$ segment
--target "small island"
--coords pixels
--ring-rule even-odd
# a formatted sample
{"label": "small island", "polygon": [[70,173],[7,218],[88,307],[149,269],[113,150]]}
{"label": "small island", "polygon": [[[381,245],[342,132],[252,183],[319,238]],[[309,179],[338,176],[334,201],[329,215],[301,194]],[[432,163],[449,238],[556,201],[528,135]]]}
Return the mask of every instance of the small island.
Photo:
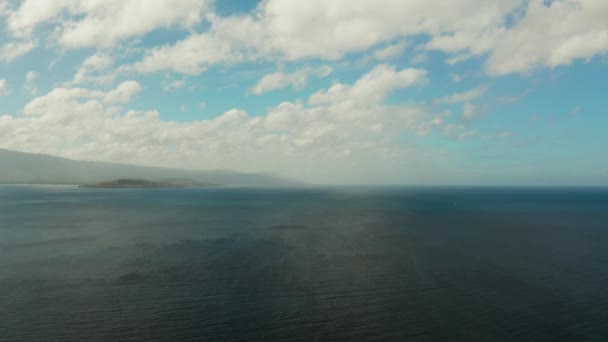
{"label": "small island", "polygon": [[86,188],[176,188],[199,187],[207,187],[220,186],[216,184],[199,182],[188,179],[183,179],[156,181],[151,181],[143,179],[118,179],[116,180],[108,181],[91,184],[80,185],[79,187]]}

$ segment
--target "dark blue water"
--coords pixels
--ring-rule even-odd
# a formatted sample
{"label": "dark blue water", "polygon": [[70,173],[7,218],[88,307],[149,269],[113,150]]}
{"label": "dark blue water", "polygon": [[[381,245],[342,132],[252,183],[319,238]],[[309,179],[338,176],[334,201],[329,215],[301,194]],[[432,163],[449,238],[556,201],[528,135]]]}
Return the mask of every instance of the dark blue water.
{"label": "dark blue water", "polygon": [[608,341],[608,190],[578,189],[434,189],[344,188],[291,190],[218,188],[210,189],[96,190],[67,187],[0,186],[0,340],[13,341],[297,341],[385,341]]}

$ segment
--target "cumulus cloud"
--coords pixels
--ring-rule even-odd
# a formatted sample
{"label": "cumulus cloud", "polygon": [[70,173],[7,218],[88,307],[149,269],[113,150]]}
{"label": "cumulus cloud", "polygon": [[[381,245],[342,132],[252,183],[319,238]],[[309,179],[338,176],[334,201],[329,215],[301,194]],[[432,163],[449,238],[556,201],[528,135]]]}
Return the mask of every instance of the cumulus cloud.
{"label": "cumulus cloud", "polygon": [[92,83],[104,85],[112,83],[116,77],[116,72],[112,70],[113,62],[112,58],[105,52],[96,52],[96,53],[86,58],[74,76],[72,82],[74,85],[86,83]]}
{"label": "cumulus cloud", "polygon": [[[343,84],[316,93],[305,102],[284,102],[270,109],[263,116],[249,116],[245,111],[232,109],[210,120],[179,123],[161,120],[157,111],[125,111],[113,105],[118,100],[122,101],[139,89],[138,85],[127,81],[111,91],[92,90],[83,88],[58,88],[33,100],[25,106],[22,117],[3,116],[0,120],[0,146],[35,152],[51,153],[69,157],[88,159],[94,156],[99,159],[146,164],[204,168],[269,169],[289,175],[311,179],[334,177],[340,173],[317,169],[320,162],[345,172],[355,163],[364,161],[362,168],[378,165],[369,161],[386,161],[405,157],[405,151],[396,149],[392,141],[406,131],[417,131],[430,121],[424,109],[414,106],[383,104],[383,100],[395,89],[411,86],[424,79],[425,71],[416,69],[398,70],[392,66],[381,65],[362,76],[353,85]],[[350,172],[354,177],[358,172]]]}
{"label": "cumulus cloud", "polygon": [[35,70],[31,70],[26,73],[26,74],[24,78],[25,79],[24,88],[26,91],[32,95],[36,95],[38,93],[38,89],[37,88],[36,83],[35,83],[39,75],[38,72],[34,71]]}
{"label": "cumulus cloud", "polygon": [[425,69],[416,69],[408,68],[398,71],[392,65],[382,64],[377,66],[368,73],[362,76],[354,85],[350,86],[339,83],[335,84],[327,90],[314,93],[308,101],[312,104],[336,103],[350,104],[361,104],[378,103],[384,100],[390,91],[394,89],[408,87],[425,81],[427,73]]}
{"label": "cumulus cloud", "polygon": [[459,31],[447,32],[439,35],[435,35],[425,47],[430,50],[437,50],[449,53],[448,64],[455,64],[463,61],[469,58],[490,53],[498,44],[497,40],[506,30],[501,27],[493,27],[486,30],[476,31]]}
{"label": "cumulus cloud", "polygon": [[540,67],[553,67],[570,64],[577,59],[588,59],[596,55],[608,52],[608,2],[591,0],[566,0],[562,1],[554,1],[547,5],[540,1],[530,1],[525,17],[518,22],[513,28],[507,31],[501,36],[498,44],[487,62],[487,72],[492,75],[502,75],[513,72],[524,72]]}
{"label": "cumulus cloud", "polygon": [[[540,0],[517,0],[489,1],[481,0],[413,1],[380,0],[376,1],[326,0],[263,0],[252,13],[227,16],[215,14],[208,1],[186,0],[171,2],[160,0],[117,0],[76,2],[68,0],[52,0],[46,1],[26,0],[12,7],[5,4],[3,10],[9,31],[17,40],[0,49],[0,60],[11,61],[37,46],[33,33],[40,24],[47,24],[53,28],[52,38],[65,48],[96,47],[112,47],[124,40],[140,37],[157,29],[182,28],[190,30],[190,34],[179,42],[148,48],[141,60],[122,69],[146,73],[168,70],[186,74],[199,74],[214,64],[228,64],[254,60],[291,61],[314,58],[326,60],[339,60],[349,53],[368,51],[366,61],[392,59],[402,54],[407,45],[405,39],[423,36],[429,37],[429,42],[418,48],[417,62],[422,62],[426,50],[445,51],[447,63],[454,64],[475,56],[485,58],[486,74],[497,76],[571,64],[577,60],[587,60],[608,52],[608,2],[593,0],[564,0],[548,2]],[[200,31],[196,30],[204,20],[210,28]]]}
{"label": "cumulus cloud", "polygon": [[14,10],[10,13],[7,19],[8,28],[15,37],[30,37],[37,26],[44,23],[52,23],[56,25],[59,33],[58,41],[62,46],[70,48],[87,47],[109,47],[123,40],[141,35],[159,28],[166,28],[174,26],[190,27],[200,22],[202,11],[207,8],[207,1],[195,0],[183,0],[172,2],[161,0],[131,0],[127,1],[119,0],[92,1],[51,0],[41,3],[37,0],[25,0]]}
{"label": "cumulus cloud", "polygon": [[283,88],[289,86],[295,89],[301,89],[305,87],[311,75],[321,78],[328,76],[333,71],[331,67],[327,66],[323,66],[315,69],[307,68],[291,73],[287,73],[277,72],[265,75],[249,90],[256,95],[260,95],[266,92]]}
{"label": "cumulus cloud", "polygon": [[319,0],[313,0],[304,2],[295,0],[272,0],[264,2],[261,9],[264,22],[276,48],[284,53],[288,59],[296,59],[306,57],[319,57],[329,59],[338,59],[348,52],[364,50],[379,43],[401,36],[424,34],[432,34],[462,30],[485,30],[489,26],[502,22],[504,16],[516,6],[519,1],[510,1],[492,2],[475,0],[445,1],[441,2],[441,11],[437,11],[437,4],[430,1],[398,1],[386,0],[378,2],[338,0],[330,2]]}
{"label": "cumulus cloud", "polygon": [[435,99],[436,103],[451,105],[455,105],[462,104],[462,114],[461,118],[465,121],[469,122],[485,114],[487,108],[474,104],[473,102],[485,94],[488,89],[488,86],[483,85],[464,92],[459,92],[451,94],[441,98]]}
{"label": "cumulus cloud", "polygon": [[487,90],[487,86],[482,86],[475,88],[468,91],[464,92],[455,93],[445,97],[438,99],[438,102],[449,104],[455,104],[459,103],[468,102],[476,99],[483,95]]}
{"label": "cumulus cloud", "polygon": [[8,4],[8,0],[0,0],[0,16],[3,16],[8,15],[9,11],[8,8],[9,8]]}
{"label": "cumulus cloud", "polygon": [[0,79],[0,96],[4,96],[8,95],[8,89],[6,79]]}
{"label": "cumulus cloud", "polygon": [[131,65],[124,66],[123,69],[143,73],[150,73],[162,71],[171,71],[184,74],[197,75],[203,72],[211,66],[218,64],[225,64],[230,65],[246,61],[253,61],[261,59],[273,60],[278,57],[269,44],[267,33],[259,19],[252,16],[241,16],[221,17],[211,14],[207,17],[210,21],[210,28],[204,32],[195,32],[171,45],[169,44],[148,49],[141,60]]}
{"label": "cumulus cloud", "polygon": [[[503,22],[505,15],[514,9],[520,1],[510,0],[495,3],[479,0],[467,0],[442,2],[442,11],[437,11],[437,5],[429,1],[402,1],[384,0],[376,2],[337,0],[330,2],[314,0],[304,2],[295,0],[271,0],[261,2],[254,14],[224,17],[210,16],[211,27],[207,32],[195,33],[175,44],[151,49],[142,60],[134,65],[135,71],[148,72],[168,70],[196,75],[212,64],[238,62],[246,59],[287,60],[296,60],[308,58],[319,58],[327,60],[338,60],[350,52],[363,51],[382,43],[406,36],[424,34],[434,35],[461,30],[486,30]],[[372,52],[372,58],[382,60],[398,56],[407,46],[403,40]],[[403,20],[412,17],[412,13],[416,13],[415,19]]]}
{"label": "cumulus cloud", "polygon": [[588,60],[594,56],[608,53],[608,2],[592,0],[565,0],[548,2],[537,0],[527,2],[523,15],[519,15],[511,26],[502,25],[486,30],[459,30],[436,36],[427,44],[427,48],[444,51],[453,55],[447,61],[453,64],[473,56],[489,55],[485,69],[488,74],[498,76],[518,72],[525,72],[544,67],[552,68],[562,65],[568,65],[578,59]]}
{"label": "cumulus cloud", "polygon": [[26,54],[32,50],[37,46],[37,42],[32,40],[26,40],[24,41],[16,41],[7,43],[0,47],[0,61],[9,62],[13,61],[17,58]]}
{"label": "cumulus cloud", "polygon": [[397,57],[401,55],[404,51],[408,44],[404,41],[401,41],[394,44],[389,45],[383,48],[378,49],[373,52],[372,56],[377,60],[385,60]]}
{"label": "cumulus cloud", "polygon": [[34,29],[38,24],[51,20],[59,14],[63,7],[67,7],[67,1],[56,0],[46,1],[41,5],[40,2],[31,0],[20,3],[19,9],[13,10],[8,10],[9,16],[7,20],[7,25],[14,36],[21,37],[30,37]]}
{"label": "cumulus cloud", "polygon": [[162,81],[161,83],[161,87],[162,87],[164,91],[169,92],[184,87],[187,83],[183,80],[176,80],[172,81]]}
{"label": "cumulus cloud", "polygon": [[[517,72],[526,72],[537,68],[567,65],[578,59],[587,59],[608,52],[608,26],[605,19],[608,14],[608,3],[592,0],[569,0],[555,1],[548,5],[542,1],[509,0],[492,2],[479,0],[445,1],[440,4],[442,11],[437,11],[437,3],[430,1],[404,1],[382,0],[377,2],[336,0],[331,2],[313,0],[304,2],[295,0],[270,0],[261,2],[253,14],[223,17],[209,13],[210,29],[204,32],[196,32],[174,44],[149,49],[142,60],[132,66],[135,71],[147,73],[168,70],[188,74],[199,74],[212,65],[236,63],[248,60],[280,60],[293,61],[312,58],[327,60],[339,60],[349,53],[377,48],[367,54],[363,61],[386,60],[399,56],[407,46],[405,39],[422,35],[430,37],[429,42],[420,48],[414,59],[419,64],[426,59],[425,49],[442,51],[448,54],[446,61],[453,64],[478,56],[487,56],[484,69],[488,74],[497,76]],[[381,45],[397,40],[394,44]]]}
{"label": "cumulus cloud", "polygon": [[79,118],[83,118],[85,122],[88,114],[87,110],[97,111],[101,110],[104,105],[109,105],[128,102],[132,96],[141,91],[142,87],[137,81],[125,81],[115,88],[106,92],[98,90],[91,90],[84,88],[55,88],[46,95],[35,98],[26,105],[23,111],[24,115],[39,117],[48,121],[59,121],[63,123],[68,119]]}
{"label": "cumulus cloud", "polygon": [[103,98],[105,102],[110,103],[124,103],[129,102],[132,97],[143,89],[141,85],[136,81],[125,81],[117,86],[117,88],[110,91],[105,94]]}
{"label": "cumulus cloud", "polygon": [[367,55],[362,58],[361,62],[366,63],[372,61],[383,61],[399,57],[403,54],[408,45],[407,41],[401,41],[382,47],[375,50],[371,53]]}
{"label": "cumulus cloud", "polygon": [[[76,52],[89,54],[80,66],[74,66],[74,78],[39,97],[35,73],[25,75],[24,89],[35,96],[18,115],[0,117],[0,146],[88,159],[93,154],[101,159],[192,167],[250,168],[255,165],[292,174],[314,169],[321,161],[348,170],[358,159],[373,163],[407,155],[410,146],[393,143],[406,132],[423,135],[438,129],[452,140],[465,140],[474,136],[506,138],[510,131],[479,132],[475,120],[487,111],[480,100],[489,89],[481,86],[450,94],[425,104],[404,104],[408,99],[393,97],[388,105],[385,101],[392,91],[424,84],[428,73],[424,69],[398,68],[387,63],[424,63],[441,55],[448,65],[475,58],[460,75],[449,65],[444,75],[447,84],[480,79],[480,71],[494,77],[589,61],[608,52],[608,2],[595,0],[509,0],[499,1],[471,0],[421,1],[397,0],[360,1],[348,0],[263,0],[252,12],[233,15],[215,14],[211,1],[117,0],[98,1],[40,0],[0,1],[0,15],[7,35],[0,47],[0,62],[12,62],[40,45],[49,53],[74,54],[70,49],[87,48]],[[281,102],[258,117],[237,108],[209,120],[184,123],[163,121],[157,111],[129,111],[125,105],[144,88],[134,79],[115,85],[115,81],[141,77],[142,83],[151,80],[167,91],[184,88],[193,90],[195,79],[172,74],[199,75],[214,66],[230,67],[241,63],[277,65],[279,70],[252,81],[249,74],[233,83],[248,80],[249,93],[259,95],[285,87],[304,88],[315,78],[328,77],[335,70],[360,70],[370,63],[381,63],[355,81],[338,81],[302,100]],[[170,107],[176,112],[197,109],[197,101],[176,100]],[[447,104],[452,112],[428,113]],[[156,30],[172,30],[165,35],[144,36]],[[0,95],[8,93],[4,79],[0,85]],[[482,70],[467,70],[479,65]],[[210,110],[219,106],[209,103]]]}
{"label": "cumulus cloud", "polygon": [[35,71],[31,70],[32,71],[28,71],[25,76],[25,80],[28,82],[32,82],[36,80],[38,78],[39,74]]}
{"label": "cumulus cloud", "polygon": [[[261,2],[255,14],[249,16],[229,17],[216,24],[217,31],[236,40],[244,40],[245,36],[262,43],[270,43],[273,50],[281,52],[289,59],[297,59],[307,57],[316,57],[336,59],[351,51],[360,51],[399,36],[459,30],[479,30],[500,21],[519,1],[502,1],[498,4],[480,0],[467,0],[442,2],[442,11],[437,11],[437,5],[431,1],[404,1],[382,0],[377,2],[337,0],[330,2],[315,0],[303,2],[295,0],[271,0]],[[73,6],[67,6],[68,0],[56,1],[46,10],[38,10],[39,15],[34,18],[23,18],[28,5],[34,6],[30,0],[13,17],[11,26],[15,32],[28,31],[39,22],[46,21],[57,16],[59,8],[78,13],[86,10]],[[103,6],[89,6],[86,13],[105,10],[113,14],[117,12],[119,5],[115,4],[116,10],[109,10],[116,1],[106,1]],[[87,14],[81,23],[75,22],[76,27],[84,26],[90,19]],[[168,18],[175,12],[182,13],[176,9],[166,10]],[[126,13],[125,17],[133,13],[126,8],[120,8]],[[193,1],[182,1],[186,8]],[[131,17],[150,17],[138,13]],[[132,25],[138,28],[142,25],[137,21]],[[153,14],[157,11],[147,10]]]}
{"label": "cumulus cloud", "polygon": [[190,36],[173,45],[150,49],[142,60],[126,68],[143,73],[149,73],[168,70],[174,71],[179,73],[195,75],[199,74],[205,70],[211,65],[222,63],[234,63],[242,61],[244,57],[243,53],[239,50],[238,46],[227,40],[223,40],[211,34],[204,33]]}

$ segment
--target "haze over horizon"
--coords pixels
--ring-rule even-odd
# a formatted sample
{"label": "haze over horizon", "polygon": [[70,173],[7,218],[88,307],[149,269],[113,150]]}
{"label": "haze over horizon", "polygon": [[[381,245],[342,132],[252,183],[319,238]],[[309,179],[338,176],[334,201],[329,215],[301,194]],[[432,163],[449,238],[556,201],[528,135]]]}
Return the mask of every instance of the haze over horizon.
{"label": "haze over horizon", "polygon": [[608,0],[413,1],[267,0],[256,2],[217,0],[138,0],[72,1],[0,0],[0,148],[69,158],[199,170],[227,169],[248,172],[269,172],[309,182],[387,184],[608,185],[606,90],[608,86]]}

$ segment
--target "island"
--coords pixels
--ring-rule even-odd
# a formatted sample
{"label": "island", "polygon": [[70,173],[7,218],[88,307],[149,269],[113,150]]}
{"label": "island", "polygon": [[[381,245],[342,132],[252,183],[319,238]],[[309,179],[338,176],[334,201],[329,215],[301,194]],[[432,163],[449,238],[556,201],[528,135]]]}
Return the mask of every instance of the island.
{"label": "island", "polygon": [[158,181],[153,181],[142,179],[119,179],[91,184],[80,185],[81,188],[176,188],[199,187],[212,187],[219,186],[218,184],[199,182],[189,179],[177,179]]}

